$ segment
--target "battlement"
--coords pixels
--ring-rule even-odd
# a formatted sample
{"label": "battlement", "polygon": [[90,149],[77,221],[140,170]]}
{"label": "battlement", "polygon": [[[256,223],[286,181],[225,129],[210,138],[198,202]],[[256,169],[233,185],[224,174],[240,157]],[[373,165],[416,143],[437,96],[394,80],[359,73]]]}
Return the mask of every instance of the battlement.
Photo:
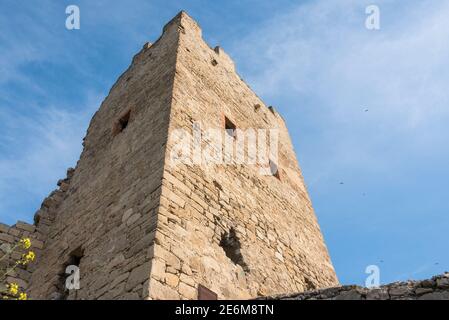
{"label": "battlement", "polygon": [[163,27],[163,33],[168,32],[168,30],[172,28],[172,27],[176,27],[179,32],[193,34],[202,38],[202,31],[198,23],[192,18],[184,11],[180,11],[178,14]]}
{"label": "battlement", "polygon": [[[133,59],[130,67],[119,77],[91,121],[76,168],[68,170],[66,178],[58,182],[59,187],[46,198],[35,216],[35,231],[43,247],[30,279],[29,294],[36,299],[198,299],[205,287],[222,299],[238,299],[335,286],[338,282],[315,216],[286,126],[274,109],[268,106],[250,89],[236,72],[234,62],[221,47],[211,48],[202,38],[201,28],[189,15],[182,11],[164,26],[162,36],[152,44],[147,43]],[[195,122],[225,132],[229,125],[237,129],[277,130],[279,134],[279,156],[276,163],[277,172],[266,175],[259,173],[258,166],[234,165],[170,165],[171,153],[178,146],[175,133],[178,129],[191,130]],[[68,292],[64,287],[64,267],[75,262],[83,276],[80,290]],[[14,228],[4,227],[3,237],[11,242],[10,232],[17,233]]]}

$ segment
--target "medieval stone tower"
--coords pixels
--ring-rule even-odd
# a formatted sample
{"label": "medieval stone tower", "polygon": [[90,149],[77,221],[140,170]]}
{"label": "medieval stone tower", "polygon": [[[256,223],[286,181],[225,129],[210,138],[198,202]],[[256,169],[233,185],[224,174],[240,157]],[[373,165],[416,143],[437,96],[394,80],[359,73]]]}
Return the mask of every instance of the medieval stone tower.
{"label": "medieval stone tower", "polygon": [[[229,56],[219,47],[212,49],[203,41],[200,26],[182,11],[164,27],[162,36],[153,44],[147,44],[134,58],[130,67],[118,80],[92,119],[84,141],[84,149],[75,169],[69,169],[67,178],[58,183],[59,188],[46,199],[36,214],[34,226],[26,226],[28,235],[34,238],[41,248],[35,268],[28,274],[29,294],[33,299],[200,299],[205,298],[242,299],[339,285],[309,198],[284,121],[274,108],[267,107],[239,77]],[[179,142],[175,133],[181,129],[193,135],[195,122],[204,128],[241,129],[277,129],[279,133],[278,160],[269,164],[272,174],[262,175],[257,165],[201,165],[181,162],[173,165],[172,152]],[[65,268],[69,265],[80,266],[80,290],[65,290]]]}

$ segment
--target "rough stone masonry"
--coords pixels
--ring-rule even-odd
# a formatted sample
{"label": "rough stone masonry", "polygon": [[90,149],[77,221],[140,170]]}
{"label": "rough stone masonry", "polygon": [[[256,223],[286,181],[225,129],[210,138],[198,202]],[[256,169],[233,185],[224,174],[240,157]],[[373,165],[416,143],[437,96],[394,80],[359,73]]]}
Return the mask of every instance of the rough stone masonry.
{"label": "rough stone masonry", "polygon": [[[284,121],[274,108],[266,106],[239,77],[229,56],[219,47],[212,49],[203,41],[200,28],[186,13],[181,12],[164,27],[162,36],[152,45],[148,43],[134,58],[131,65],[117,81],[93,118],[83,143],[84,149],[75,169],[68,169],[66,178],[58,182],[58,188],[45,199],[35,216],[33,225],[18,221],[14,226],[0,225],[0,258],[23,237],[30,237],[38,262],[18,269],[6,280],[17,283],[34,299],[241,299],[266,296],[260,299],[326,300],[449,299],[449,273],[427,280],[395,283],[371,290],[355,286],[339,286],[306,189]],[[233,128],[249,128],[278,129],[281,135],[276,175],[260,175],[256,167],[242,165],[205,166],[182,164],[170,165],[170,153],[177,146],[172,133],[181,128],[192,131],[192,125],[198,121],[207,127],[225,129],[230,121]],[[68,291],[65,287],[65,268],[69,265],[79,266],[81,275],[81,289]],[[13,255],[10,260],[2,259],[1,267],[21,257]]]}
{"label": "rough stone masonry", "polygon": [[449,300],[449,272],[426,280],[416,281],[398,282],[370,289],[357,286],[341,286],[333,288],[329,288],[301,293],[287,294],[276,296],[258,298],[261,300]]}
{"label": "rough stone masonry", "polygon": [[[46,199],[35,216],[35,224],[26,228],[20,223],[11,228],[4,226],[0,240],[10,242],[24,229],[43,245],[33,271],[20,283],[33,299],[192,299],[216,297],[220,299],[243,299],[289,292],[299,292],[339,285],[301,174],[285,123],[274,108],[266,106],[236,73],[233,61],[220,47],[211,48],[204,42],[199,25],[184,12],[180,12],[163,29],[162,36],[153,44],[147,43],[133,59],[131,66],[119,77],[91,121],[83,144],[84,148],[75,169],[70,169],[66,178],[58,183],[59,188]],[[206,128],[224,128],[231,123],[236,128],[278,129],[280,134],[278,168],[276,175],[261,175],[255,166],[225,165],[208,166],[181,164],[174,166],[169,164],[170,151],[176,146],[172,133],[179,129],[192,131],[193,122],[199,122]],[[69,291],[65,289],[65,267],[74,264],[80,267],[81,289]]]}

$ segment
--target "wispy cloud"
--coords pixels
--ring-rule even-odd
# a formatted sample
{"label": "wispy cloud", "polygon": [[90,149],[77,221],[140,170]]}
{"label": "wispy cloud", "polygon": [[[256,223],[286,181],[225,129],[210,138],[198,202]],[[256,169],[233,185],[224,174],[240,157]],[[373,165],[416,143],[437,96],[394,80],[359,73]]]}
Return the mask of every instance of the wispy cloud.
{"label": "wispy cloud", "polygon": [[[430,143],[447,141],[442,132],[449,133],[445,125],[449,117],[449,92],[446,88],[449,78],[447,59],[449,52],[449,42],[444,40],[449,37],[448,2],[425,2],[402,5],[388,1],[376,1],[381,10],[381,31],[368,31],[364,26],[366,1],[314,1],[299,5],[296,10],[276,17],[236,43],[234,51],[240,61],[245,62],[245,73],[250,75],[249,83],[268,100],[280,100],[285,102],[280,106],[287,118],[306,117],[320,134],[319,138],[328,147],[331,158],[325,157],[326,162],[332,163],[332,171],[336,163],[343,162],[353,168],[358,166],[391,167],[393,159],[381,151],[394,145],[394,158],[403,150],[415,154],[427,149]],[[319,162],[320,169],[327,167],[325,163]],[[303,140],[301,145],[308,144]]]}
{"label": "wispy cloud", "polygon": [[[319,0],[301,2],[294,8],[269,19],[235,42],[231,51],[247,81],[267,102],[276,105],[287,121],[309,189],[338,273],[342,281],[351,283],[364,275],[362,266],[367,264],[373,255],[398,262],[385,269],[385,282],[396,280],[398,273],[403,277],[430,276],[436,269],[421,267],[435,258],[443,266],[449,262],[434,244],[447,243],[447,237],[436,231],[448,226],[446,191],[449,174],[446,164],[449,160],[449,89],[449,66],[447,58],[449,54],[449,2],[419,1],[402,2],[394,1],[373,1],[380,7],[381,28],[378,32],[365,29],[365,7],[374,2],[355,0],[337,1]],[[419,249],[413,239],[416,234],[421,235]]]}
{"label": "wispy cloud", "polygon": [[[341,280],[351,282],[364,275],[364,266],[378,256],[392,263],[383,272],[383,281],[396,280],[396,275],[419,269],[429,260],[443,266],[449,262],[443,255],[447,241],[447,191],[449,152],[449,107],[449,65],[446,60],[449,55],[449,3],[445,1],[407,1],[375,0],[381,11],[381,31],[365,30],[365,6],[374,3],[366,0],[228,1],[221,3],[173,1],[76,1],[81,9],[81,30],[72,33],[64,29],[66,1],[42,0],[37,6],[6,0],[0,12],[0,197],[0,222],[14,223],[17,219],[30,220],[34,211],[69,166],[74,166],[81,150],[81,142],[92,113],[98,108],[101,99],[143,43],[158,38],[163,25],[180,9],[185,9],[200,22],[206,37],[218,39],[225,48],[234,57],[243,77],[267,103],[276,105],[286,120],[301,163],[312,198]],[[435,271],[437,267],[423,270],[419,276]],[[415,255],[409,254],[412,244]]]}
{"label": "wispy cloud", "polygon": [[91,94],[86,103],[78,112],[71,112],[60,106],[51,105],[41,109],[37,112],[29,115],[5,109],[0,109],[0,121],[3,125],[3,134],[0,138],[0,148],[2,152],[0,156],[0,221],[12,223],[18,219],[29,220],[33,212],[20,212],[18,208],[31,210],[34,209],[16,202],[26,198],[28,203],[34,203],[36,199],[42,199],[50,191],[49,186],[56,187],[56,180],[65,177],[65,172],[68,167],[77,164],[73,161],[78,158],[82,147],[81,143],[86,131],[89,120],[101,101],[103,95]]}

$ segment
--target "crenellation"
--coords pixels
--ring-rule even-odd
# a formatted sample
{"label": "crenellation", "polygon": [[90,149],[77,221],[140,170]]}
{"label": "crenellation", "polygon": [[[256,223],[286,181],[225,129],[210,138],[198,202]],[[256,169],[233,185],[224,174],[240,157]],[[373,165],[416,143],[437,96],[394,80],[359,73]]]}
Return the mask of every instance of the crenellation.
{"label": "crenellation", "polygon": [[[277,112],[267,107],[236,73],[233,60],[219,46],[212,50],[203,39],[199,25],[183,11],[164,27],[162,36],[154,44],[147,43],[134,57],[130,66],[118,79],[92,119],[84,139],[83,151],[75,169],[69,169],[66,178],[58,182],[58,188],[47,197],[36,214],[34,226],[18,223],[11,235],[10,228],[0,224],[0,239],[12,240],[18,232],[36,234],[36,247],[42,250],[35,270],[30,276],[29,294],[36,299],[197,299],[200,285],[216,293],[219,299],[247,299],[260,295],[335,286],[338,281],[321,234],[285,124]],[[237,130],[276,129],[279,134],[279,176],[260,174],[260,165],[228,164],[172,164],[170,155],[176,144],[172,133],[181,128],[192,134],[197,123],[205,130],[217,127],[223,133],[226,126],[225,116]],[[77,249],[84,253],[78,259],[82,276],[80,290],[67,292],[63,287],[61,275]],[[201,142],[201,148],[219,152],[222,147],[214,145],[210,138]],[[238,135],[229,139],[239,139]]]}

